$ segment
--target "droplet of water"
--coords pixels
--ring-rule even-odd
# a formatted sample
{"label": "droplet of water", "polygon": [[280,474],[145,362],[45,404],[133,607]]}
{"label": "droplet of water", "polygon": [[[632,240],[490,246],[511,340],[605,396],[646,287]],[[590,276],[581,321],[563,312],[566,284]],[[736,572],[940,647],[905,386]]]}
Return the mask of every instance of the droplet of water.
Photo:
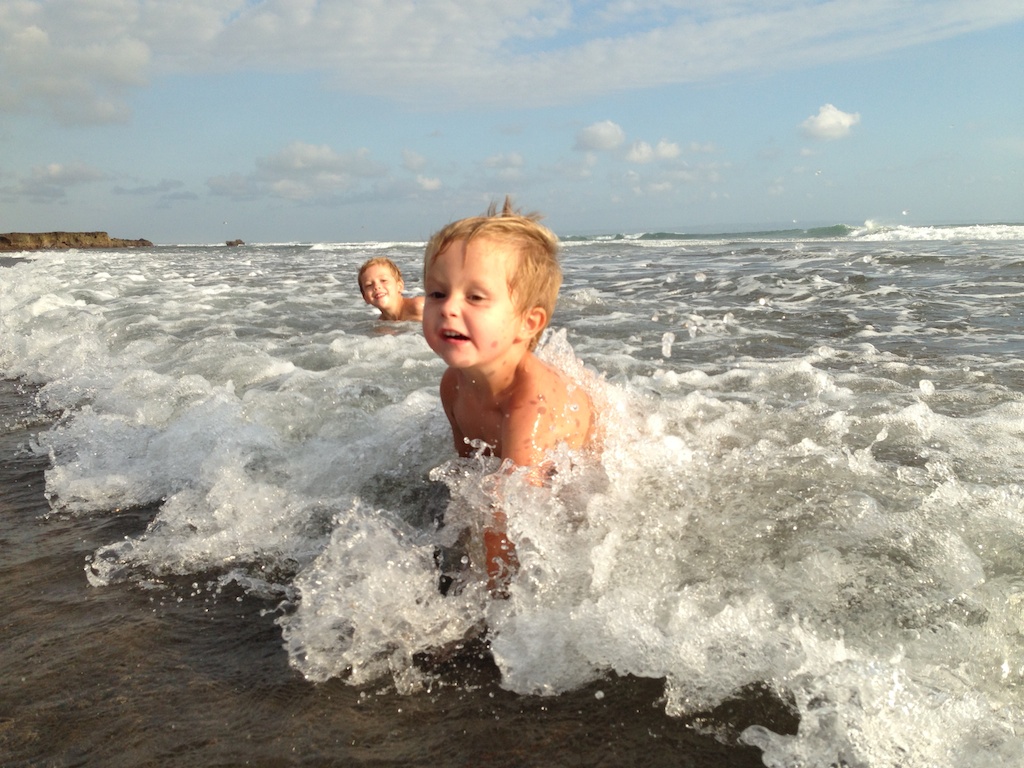
{"label": "droplet of water", "polygon": [[662,342],[661,353],[663,357],[667,358],[671,356],[671,349],[675,339],[674,333],[670,332],[665,332],[662,337]]}

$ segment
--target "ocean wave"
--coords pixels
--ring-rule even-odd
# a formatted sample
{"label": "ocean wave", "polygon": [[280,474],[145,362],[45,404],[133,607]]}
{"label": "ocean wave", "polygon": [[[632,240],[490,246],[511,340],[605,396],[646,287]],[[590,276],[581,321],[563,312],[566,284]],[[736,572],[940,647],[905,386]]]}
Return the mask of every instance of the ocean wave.
{"label": "ocean wave", "polygon": [[960,240],[1024,240],[1024,224],[985,224],[913,226],[903,225],[884,225],[868,220],[863,226],[852,231],[850,236],[857,239],[872,241],[904,241],[927,240],[949,241]]}
{"label": "ocean wave", "polygon": [[813,238],[844,238],[856,231],[854,227],[844,224],[836,224],[822,227],[748,231],[744,230],[709,233],[694,233],[667,231],[643,232],[639,233],[590,236],[568,236],[561,239],[564,244],[581,243],[608,242],[614,243],[629,242],[701,241],[742,240],[787,240]]}
{"label": "ocean wave", "polygon": [[351,242],[329,243],[314,243],[309,246],[309,250],[314,251],[339,251],[362,250],[385,250],[395,248],[421,248],[425,246],[425,242],[385,241],[373,241],[371,242]]}
{"label": "ocean wave", "polygon": [[841,223],[816,227],[756,230],[744,230],[702,233],[663,231],[584,236],[574,235],[563,237],[561,242],[568,247],[600,243],[619,244],[628,242],[638,245],[672,243],[778,241],[833,240],[902,241],[929,240],[1024,240],[1024,224],[925,225],[921,226],[887,225],[867,219],[862,225],[856,226]]}
{"label": "ocean wave", "polygon": [[[993,224],[931,225],[890,225],[869,219],[859,225],[840,223],[816,227],[708,232],[680,232],[669,230],[644,232],[583,235],[560,235],[561,244],[567,248],[604,244],[611,245],[631,244],[638,247],[733,242],[791,242],[812,240],[887,241],[895,242],[980,240],[987,241],[1024,240],[1024,224],[998,223]],[[325,242],[250,243],[249,248],[299,248],[322,252],[385,251],[391,249],[422,249],[426,242],[414,241],[356,241]],[[219,243],[205,247],[225,247]],[[176,245],[171,247],[195,247],[184,245]]]}

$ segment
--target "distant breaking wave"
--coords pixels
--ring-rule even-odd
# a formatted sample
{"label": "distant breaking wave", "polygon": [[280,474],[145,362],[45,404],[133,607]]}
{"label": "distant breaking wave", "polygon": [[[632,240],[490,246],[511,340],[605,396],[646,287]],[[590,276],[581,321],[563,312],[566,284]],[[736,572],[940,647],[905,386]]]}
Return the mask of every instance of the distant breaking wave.
{"label": "distant breaking wave", "polygon": [[[588,235],[560,235],[560,242],[567,247],[604,243],[613,244],[633,243],[640,247],[664,246],[673,242],[691,243],[702,242],[752,242],[761,241],[792,242],[804,240],[887,241],[893,242],[978,240],[997,241],[1024,240],[1024,224],[997,223],[992,224],[940,225],[911,226],[905,225],[888,225],[868,220],[861,225],[835,224],[821,227],[703,233],[666,231]],[[326,252],[377,251],[410,248],[423,248],[425,242],[395,240],[391,241],[340,241],[269,243],[248,243],[249,248],[273,248],[292,247]],[[192,247],[183,243],[171,247]],[[223,246],[223,242],[210,247]]]}
{"label": "distant breaking wave", "polygon": [[711,233],[659,232],[589,236],[568,236],[561,239],[567,245],[601,242],[663,243],[667,241],[759,241],[830,240],[899,241],[932,240],[950,241],[961,240],[1024,240],[1024,224],[929,225],[925,226],[885,225],[869,220],[858,226],[842,224],[802,229],[798,228],[771,230]]}
{"label": "distant breaking wave", "polygon": [[938,240],[944,241],[959,240],[1024,240],[1024,224],[994,224],[911,226],[891,226],[881,225],[869,220],[861,227],[850,232],[851,237],[865,240],[884,241]]}
{"label": "distant breaking wave", "polygon": [[406,247],[419,247],[425,243],[402,241],[381,241],[379,242],[348,242],[326,243],[314,243],[310,245],[310,250],[317,251],[319,250],[328,251],[365,250],[369,249],[378,250],[383,250]]}

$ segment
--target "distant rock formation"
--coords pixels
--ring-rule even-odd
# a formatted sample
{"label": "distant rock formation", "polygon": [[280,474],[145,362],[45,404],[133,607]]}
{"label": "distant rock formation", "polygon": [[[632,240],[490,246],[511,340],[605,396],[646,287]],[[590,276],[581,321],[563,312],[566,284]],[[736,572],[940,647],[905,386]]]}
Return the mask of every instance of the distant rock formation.
{"label": "distant rock formation", "polygon": [[37,233],[13,233],[0,234],[0,252],[69,249],[124,248],[150,247],[154,244],[146,239],[130,240],[109,237],[108,232],[59,232]]}
{"label": "distant rock formation", "polygon": [[231,240],[226,242],[226,246],[231,247],[235,247],[245,245],[245,243],[240,239]]}

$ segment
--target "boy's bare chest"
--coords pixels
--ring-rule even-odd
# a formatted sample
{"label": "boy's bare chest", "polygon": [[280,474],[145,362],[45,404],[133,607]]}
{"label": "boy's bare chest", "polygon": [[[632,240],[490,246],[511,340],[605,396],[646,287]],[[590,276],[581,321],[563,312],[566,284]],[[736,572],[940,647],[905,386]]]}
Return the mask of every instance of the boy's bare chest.
{"label": "boy's bare chest", "polygon": [[491,447],[491,453],[501,456],[501,440],[504,417],[503,411],[491,402],[471,397],[459,397],[453,405],[453,414],[460,431],[465,438],[475,441],[482,441]]}

